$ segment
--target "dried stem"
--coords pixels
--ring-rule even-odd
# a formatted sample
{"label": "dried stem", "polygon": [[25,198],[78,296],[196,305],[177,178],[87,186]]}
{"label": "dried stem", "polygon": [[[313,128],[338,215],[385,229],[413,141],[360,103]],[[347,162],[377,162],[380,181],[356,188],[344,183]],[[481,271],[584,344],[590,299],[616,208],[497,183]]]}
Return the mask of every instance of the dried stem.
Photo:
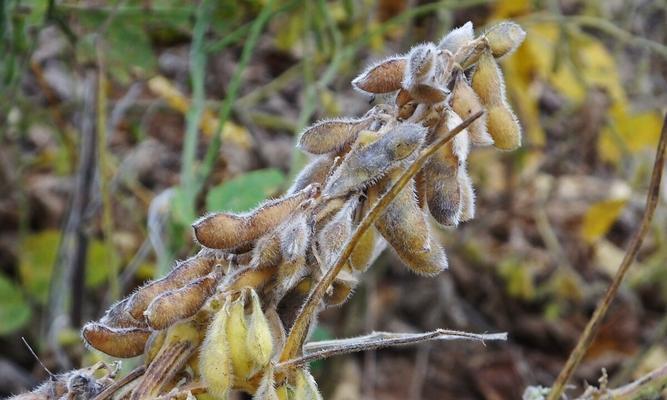
{"label": "dried stem", "polygon": [[637,380],[616,389],[610,389],[607,393],[610,399],[619,400],[628,400],[640,398],[642,395],[646,396],[650,394],[654,394],[658,398],[661,392],[667,385],[667,364],[665,364],[660,367],[643,376]]}
{"label": "dried stem", "polygon": [[372,225],[390,203],[419,171],[433,153],[450,141],[484,113],[480,111],[467,119],[450,131],[422,150],[416,159],[403,173],[391,188],[373,207],[361,222],[340,253],[334,265],[328,268],[326,275],[318,282],[316,287],[310,293],[292,327],[289,334],[283,351],[280,358],[281,363],[296,358],[301,354],[308,330],[317,308],[326,292],[350,257],[358,242],[364,234]]}
{"label": "dried stem", "polygon": [[130,372],[125,376],[112,384],[103,391],[93,398],[93,400],[105,400],[111,398],[116,392],[135,380],[139,377],[143,375],[145,371],[145,366],[141,365]]}
{"label": "dried stem", "polygon": [[604,297],[599,304],[585,329],[581,335],[577,344],[557,378],[548,396],[548,400],[555,400],[560,398],[565,386],[586,353],[597,333],[602,320],[615,296],[626,273],[634,261],[648,230],[658,202],[660,193],[660,186],[665,160],[665,148],[667,144],[667,114],[662,127],[646,202],[646,206],[640,226],[633,236],[629,247]]}
{"label": "dried stem", "polygon": [[496,340],[507,340],[507,333],[477,334],[460,331],[439,329],[430,332],[413,334],[407,333],[374,332],[368,335],[345,339],[314,342],[304,345],[306,355],[277,364],[277,368],[299,367],[314,361],[331,357],[331,356],[378,349],[382,348],[420,343],[435,340],[474,340],[482,342]]}

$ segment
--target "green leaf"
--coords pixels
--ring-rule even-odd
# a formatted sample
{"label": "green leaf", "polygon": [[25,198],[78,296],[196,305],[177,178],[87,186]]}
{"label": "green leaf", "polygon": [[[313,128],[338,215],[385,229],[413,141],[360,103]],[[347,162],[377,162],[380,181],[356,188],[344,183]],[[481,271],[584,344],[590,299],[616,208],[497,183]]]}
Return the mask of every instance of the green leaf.
{"label": "green leaf", "polygon": [[23,327],[29,321],[31,314],[31,310],[22,293],[6,276],[0,274],[0,335],[5,335],[13,332]]}
{"label": "green leaf", "polygon": [[112,250],[102,241],[96,240],[90,243],[87,253],[85,283],[87,288],[94,288],[98,287],[107,281],[112,270],[112,265],[109,264],[118,260],[118,259],[114,254],[110,254]]}
{"label": "green leaf", "polygon": [[[54,265],[57,255],[60,238],[60,232],[56,230],[46,230],[41,232],[26,236],[22,244],[22,255],[19,265],[19,274],[23,286],[30,296],[41,304],[46,304]],[[87,288],[96,288],[108,280],[110,271],[109,260],[115,259],[103,241],[94,240],[89,243],[86,261],[86,276],[85,283]]]}
{"label": "green leaf", "polygon": [[112,76],[122,84],[127,84],[133,76],[147,76],[153,73],[157,65],[157,60],[153,52],[152,45],[144,27],[146,18],[141,14],[135,14],[127,15],[122,18],[113,18],[101,38],[97,37],[96,29],[107,20],[107,15],[102,13],[96,14],[80,14],[82,25],[91,32],[86,34],[78,41],[76,50],[77,56],[81,63],[96,60],[97,54],[95,46],[101,46],[103,60]]}
{"label": "green leaf", "polygon": [[253,171],[228,181],[211,189],[207,195],[206,204],[207,211],[223,211],[239,212],[246,211],[254,207],[260,202],[276,192],[282,185],[285,181],[285,175],[280,171],[276,169],[265,169]]}
{"label": "green leaf", "polygon": [[23,286],[30,296],[41,304],[45,304],[48,298],[48,294],[52,273],[53,266],[56,258],[60,237],[60,233],[56,230],[46,230],[38,233],[29,235],[24,238],[21,247],[21,257],[19,265],[19,273],[21,280]]}

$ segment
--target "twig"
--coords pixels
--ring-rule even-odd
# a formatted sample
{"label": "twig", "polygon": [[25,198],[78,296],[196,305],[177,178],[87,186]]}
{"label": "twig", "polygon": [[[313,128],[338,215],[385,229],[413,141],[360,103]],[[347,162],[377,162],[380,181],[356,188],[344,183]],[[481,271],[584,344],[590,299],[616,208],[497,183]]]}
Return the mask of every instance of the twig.
{"label": "twig", "polygon": [[[88,235],[85,230],[92,206],[90,202],[94,178],[97,165],[95,123],[95,106],[96,78],[94,72],[89,72],[84,84],[85,89],[82,100],[83,106],[81,114],[79,152],[80,156],[75,179],[75,187],[71,195],[70,204],[66,221],[63,227],[53,274],[49,290],[49,311],[46,315],[47,327],[50,336],[57,334],[53,330],[55,321],[58,320],[66,326],[79,323],[81,316],[81,300],[85,275],[85,263],[88,245]],[[60,317],[68,315],[68,307],[71,314],[65,321]],[[65,362],[65,358],[61,358],[60,362]]]}
{"label": "twig", "polygon": [[299,355],[315,312],[326,292],[351,255],[361,237],[372,225],[384,210],[419,171],[432,154],[447,143],[483,114],[482,110],[468,118],[456,127],[422,150],[416,159],[403,173],[391,188],[372,208],[364,218],[339,254],[336,263],[330,267],[325,275],[311,292],[305,302],[290,331],[280,358],[281,361],[291,360]]}
{"label": "twig", "polygon": [[275,368],[280,369],[303,366],[310,362],[327,358],[332,356],[398,346],[414,344],[436,340],[472,340],[484,342],[486,341],[507,340],[507,333],[479,334],[450,330],[438,329],[433,331],[424,333],[404,333],[376,332],[362,336],[344,339],[332,340],[309,343],[304,346],[305,355],[279,363]]}
{"label": "twig", "polygon": [[145,367],[143,365],[136,368],[130,372],[125,376],[112,384],[92,399],[94,400],[105,400],[110,398],[119,390],[142,375],[145,371]]}
{"label": "twig", "polygon": [[667,364],[665,364],[660,367],[643,376],[637,380],[621,387],[607,391],[610,399],[617,400],[627,400],[641,398],[640,394],[646,396],[650,393],[655,395],[657,399],[660,395],[661,391],[667,386]]}
{"label": "twig", "polygon": [[557,378],[548,396],[548,400],[558,400],[562,394],[565,386],[586,353],[597,333],[604,317],[620,286],[626,273],[634,261],[649,227],[660,196],[660,186],[665,160],[665,148],[667,144],[667,114],[664,119],[646,201],[646,206],[640,226],[633,236],[629,247],[605,295],[581,335],[577,344]]}

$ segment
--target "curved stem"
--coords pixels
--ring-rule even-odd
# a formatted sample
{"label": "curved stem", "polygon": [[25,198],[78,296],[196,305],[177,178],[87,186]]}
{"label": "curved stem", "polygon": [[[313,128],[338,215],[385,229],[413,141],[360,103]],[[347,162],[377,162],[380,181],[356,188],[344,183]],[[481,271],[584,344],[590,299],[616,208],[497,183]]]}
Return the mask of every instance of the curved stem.
{"label": "curved stem", "polygon": [[565,365],[558,376],[548,395],[548,400],[556,400],[560,398],[567,383],[586,353],[597,333],[605,315],[611,303],[614,299],[626,273],[634,261],[648,230],[660,196],[660,186],[665,160],[665,149],[667,145],[667,114],[662,127],[646,202],[646,206],[640,226],[633,236],[629,247],[605,295],[598,305],[593,315],[582,333],[576,346],[572,351]]}

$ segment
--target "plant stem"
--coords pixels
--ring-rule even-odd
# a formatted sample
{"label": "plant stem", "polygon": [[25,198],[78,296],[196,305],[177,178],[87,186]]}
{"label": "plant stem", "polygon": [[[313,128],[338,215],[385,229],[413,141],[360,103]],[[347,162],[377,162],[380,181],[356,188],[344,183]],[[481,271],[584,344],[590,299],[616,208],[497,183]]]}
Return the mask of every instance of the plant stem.
{"label": "plant stem", "polygon": [[336,262],[327,271],[325,275],[311,292],[305,302],[291,329],[279,361],[284,362],[295,358],[301,354],[309,327],[317,308],[324,296],[327,290],[343,267],[354,250],[359,240],[400,192],[419,171],[432,154],[447,143],[483,114],[482,110],[467,119],[443,136],[421,151],[414,162],[407,168],[391,188],[373,207],[363,219],[353,234],[342,249]]}
{"label": "plant stem", "polygon": [[648,192],[645,210],[639,227],[633,236],[629,247],[605,295],[599,304],[580,337],[578,342],[553,385],[547,400],[556,400],[560,398],[567,383],[586,353],[597,333],[604,317],[619,288],[628,270],[634,261],[649,228],[660,196],[660,187],[665,159],[665,148],[667,144],[667,114],[664,119]]}
{"label": "plant stem", "polygon": [[396,346],[415,344],[435,340],[469,340],[478,341],[507,340],[507,333],[479,334],[442,329],[438,329],[430,332],[420,333],[404,333],[374,332],[368,335],[352,338],[309,343],[304,346],[306,355],[280,363],[276,366],[278,369],[292,367],[299,367],[317,360],[328,358],[332,356]]}
{"label": "plant stem", "polygon": [[181,160],[181,187],[185,202],[186,218],[195,216],[195,202],[196,194],[195,190],[196,185],[194,168],[198,141],[199,125],[204,109],[204,80],[206,61],[206,53],[204,49],[205,34],[208,29],[212,12],[212,1],[204,1],[198,6],[196,21],[193,31],[193,39],[190,51],[190,75],[192,90],[192,101],[186,116],[186,131]]}
{"label": "plant stem", "polygon": [[274,0],[268,0],[264,7],[252,24],[248,38],[243,48],[239,63],[235,70],[227,91],[225,99],[220,108],[219,115],[219,124],[205,155],[202,165],[197,184],[196,191],[198,193],[204,185],[210,174],[219,156],[219,153],[222,142],[221,136],[224,126],[230,115],[241,85],[241,76],[247,65],[248,64],[263,28],[270,18],[275,14],[272,10]]}

